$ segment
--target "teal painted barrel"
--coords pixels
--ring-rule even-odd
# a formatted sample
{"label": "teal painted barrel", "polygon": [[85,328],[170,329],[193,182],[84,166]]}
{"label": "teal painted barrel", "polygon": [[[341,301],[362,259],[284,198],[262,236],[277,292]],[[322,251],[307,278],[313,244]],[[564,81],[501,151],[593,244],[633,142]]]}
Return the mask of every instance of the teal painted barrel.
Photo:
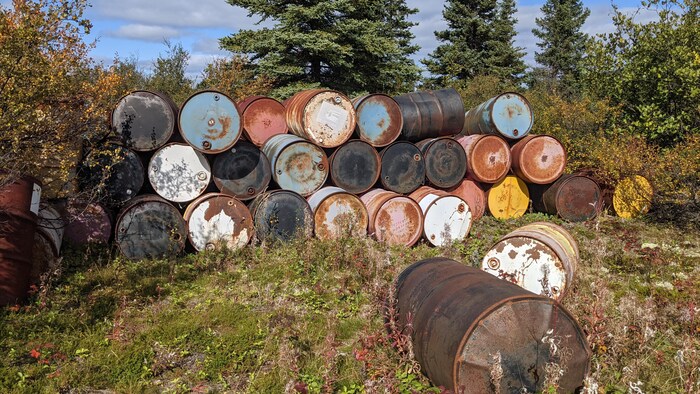
{"label": "teal painted barrel", "polygon": [[388,95],[382,94],[372,94],[359,97],[353,100],[354,105],[357,115],[357,121],[356,132],[360,139],[375,147],[383,147],[388,145],[395,141],[400,135],[403,125],[403,120],[401,109],[396,101]]}
{"label": "teal painted barrel", "polygon": [[534,123],[534,116],[530,105],[525,97],[517,93],[511,92],[507,92],[492,98],[473,108],[466,112],[463,129],[461,134],[465,135],[480,134],[491,134],[498,135],[510,140],[514,140],[519,139],[529,134]]}
{"label": "teal painted barrel", "polygon": [[201,152],[215,154],[229,149],[235,145],[242,133],[242,126],[241,117],[237,105],[230,97],[223,93],[215,90],[205,90],[196,93],[189,97],[181,106],[178,120],[181,134],[187,143]]}
{"label": "teal painted barrel", "polygon": [[267,140],[262,150],[265,155],[269,160],[273,178],[280,188],[296,192],[306,197],[312,194],[323,186],[329,174],[329,168],[328,159],[324,150],[312,143],[302,138],[292,134],[283,134],[274,136]]}

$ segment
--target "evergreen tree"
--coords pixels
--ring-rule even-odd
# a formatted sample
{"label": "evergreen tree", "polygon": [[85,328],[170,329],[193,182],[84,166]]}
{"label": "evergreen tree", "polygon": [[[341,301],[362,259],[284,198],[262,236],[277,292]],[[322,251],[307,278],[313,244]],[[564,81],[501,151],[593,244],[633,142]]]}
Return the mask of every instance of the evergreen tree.
{"label": "evergreen tree", "polygon": [[251,15],[258,15],[263,20],[275,20],[275,26],[258,30],[243,30],[220,40],[222,47],[235,53],[249,55],[256,72],[272,79],[275,84],[274,96],[287,97],[299,90],[319,86],[336,89],[351,95],[362,92],[379,92],[396,93],[412,89],[419,77],[419,70],[408,57],[419,49],[410,43],[413,37],[409,29],[414,24],[407,21],[407,17],[417,11],[406,6],[405,1],[375,0],[306,0],[228,0],[229,4],[245,7]]}
{"label": "evergreen tree", "polygon": [[501,0],[498,6],[498,10],[494,25],[493,37],[488,46],[489,50],[487,62],[488,69],[486,73],[492,75],[499,77],[502,81],[518,81],[523,77],[526,67],[523,59],[524,55],[523,48],[514,46],[514,41],[516,34],[515,25],[518,21],[514,16],[517,10],[514,0]]}
{"label": "evergreen tree", "polygon": [[193,81],[186,76],[186,69],[189,63],[190,53],[184,49],[180,43],[176,44],[172,44],[166,39],[167,53],[164,57],[161,53],[154,63],[154,69],[153,74],[148,81],[148,85],[151,89],[168,94],[177,104],[182,103],[193,91]]}

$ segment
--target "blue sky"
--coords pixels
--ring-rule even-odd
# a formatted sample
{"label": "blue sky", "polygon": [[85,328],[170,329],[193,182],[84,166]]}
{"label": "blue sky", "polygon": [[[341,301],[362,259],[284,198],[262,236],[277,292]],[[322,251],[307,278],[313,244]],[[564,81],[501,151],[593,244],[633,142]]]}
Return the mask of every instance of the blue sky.
{"label": "blue sky", "polygon": [[[109,64],[117,53],[122,58],[135,57],[145,72],[149,71],[155,58],[165,52],[164,39],[181,44],[191,55],[188,73],[191,77],[198,77],[205,65],[217,57],[225,56],[226,52],[218,49],[218,39],[242,29],[256,28],[257,17],[248,18],[246,10],[231,6],[223,0],[92,0],[86,15],[95,25],[87,41],[97,40],[92,55],[96,60]],[[438,44],[433,35],[433,31],[445,29],[446,25],[442,18],[444,0],[423,1],[417,0],[407,0],[408,5],[420,10],[410,19],[419,24],[412,29],[416,37],[415,41],[422,49],[413,57],[416,61],[427,56]],[[518,2],[516,45],[525,48],[527,53],[526,60],[529,64],[534,64],[535,39],[531,32],[544,0],[524,0]],[[584,5],[591,10],[591,14],[583,28],[584,32],[592,35],[612,31],[611,15],[612,9],[610,0],[584,0]],[[623,11],[632,12],[637,9],[640,0],[614,0]],[[649,19],[654,16],[647,13],[638,15],[638,19]],[[0,0],[2,6],[11,6],[11,0]]]}

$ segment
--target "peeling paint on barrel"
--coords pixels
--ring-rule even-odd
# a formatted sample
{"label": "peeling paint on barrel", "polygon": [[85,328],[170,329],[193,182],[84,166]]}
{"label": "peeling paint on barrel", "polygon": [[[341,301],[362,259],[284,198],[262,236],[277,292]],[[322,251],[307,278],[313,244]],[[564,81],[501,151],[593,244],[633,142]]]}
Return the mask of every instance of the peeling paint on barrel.
{"label": "peeling paint on barrel", "polygon": [[552,183],[558,179],[563,173],[565,169],[567,161],[567,156],[566,151],[562,144],[554,137],[547,135],[530,135],[517,142],[511,149],[512,161],[512,169],[515,175],[527,182],[538,184],[547,184]]}
{"label": "peeling paint on barrel", "polygon": [[485,213],[487,204],[486,195],[481,186],[475,181],[471,179],[464,179],[455,187],[447,190],[448,193],[455,195],[463,199],[468,205],[472,213],[472,220],[479,220]]}
{"label": "peeling paint on barrel", "polygon": [[399,105],[394,99],[387,95],[383,94],[372,94],[359,97],[353,100],[354,105],[357,115],[357,125],[356,130],[360,139],[375,147],[383,147],[388,145],[395,141],[400,135],[403,125],[403,119]]}
{"label": "peeling paint on barrel", "polygon": [[422,186],[408,196],[419,204],[423,213],[424,219],[424,235],[427,241],[435,246],[445,246],[451,244],[452,242],[464,240],[468,235],[473,221],[471,210],[467,203],[458,196],[450,194],[445,191],[426,186]]}
{"label": "peeling paint on barrel", "polygon": [[206,157],[201,153],[195,150],[190,145],[179,143],[170,143],[158,150],[151,159],[148,168],[148,176],[151,184],[156,193],[167,200],[179,203],[191,201],[203,193],[211,181],[211,169]]}
{"label": "peeling paint on barrel", "polygon": [[289,132],[306,139],[323,148],[335,148],[346,142],[351,136],[356,126],[356,113],[352,103],[348,97],[338,91],[323,89],[312,89],[299,92],[290,98],[286,105],[286,116]]}
{"label": "peeling paint on barrel", "polygon": [[491,184],[499,182],[509,173],[511,166],[511,153],[510,148],[506,141],[500,137],[493,135],[473,135],[469,136],[460,136],[457,140],[462,146],[465,151],[467,159],[467,174],[472,177],[477,181]]}
{"label": "peeling paint on barrel", "polygon": [[295,135],[287,134],[272,136],[264,145],[263,152],[270,161],[272,177],[280,188],[296,192],[305,197],[309,196],[322,187],[329,175],[329,166],[327,156],[322,149],[308,141]]}
{"label": "peeling paint on barrel", "polygon": [[340,188],[329,186],[321,189],[308,198],[309,204],[314,213],[314,219],[315,233],[317,238],[325,240],[346,237],[362,237],[367,234],[368,220],[368,213],[362,201],[356,196]]}
{"label": "peeling paint on barrel", "polygon": [[185,211],[184,218],[187,223],[188,235],[191,244],[197,251],[210,250],[220,247],[224,247],[234,250],[242,248],[248,244],[254,235],[254,225],[250,211],[242,202],[229,195],[218,193],[210,193],[200,197],[191,203]]}
{"label": "peeling paint on barrel", "polygon": [[285,107],[278,101],[271,97],[259,96],[250,96],[237,103],[238,107],[241,112],[243,134],[246,139],[258,147],[262,147],[267,139],[275,135],[282,134],[286,134],[288,131],[285,114]]}
{"label": "peeling paint on barrel", "polygon": [[249,142],[239,141],[233,148],[217,155],[214,160],[212,167],[212,177],[217,187],[222,193],[229,194],[243,201],[252,199],[267,189],[271,179],[271,172],[269,160],[256,146]]}
{"label": "peeling paint on barrel", "polygon": [[424,158],[426,169],[426,178],[430,184],[438,188],[447,189],[454,187],[465,177],[467,166],[467,158],[463,147],[457,141],[450,137],[435,138],[421,141],[415,144],[421,151]]}
{"label": "peeling paint on barrel", "polygon": [[379,241],[392,245],[412,246],[420,240],[423,232],[423,214],[419,205],[413,200],[397,193],[380,189],[373,189],[361,196],[361,200],[367,209],[369,217],[369,233]]}
{"label": "peeling paint on barrel", "polygon": [[397,141],[386,147],[380,153],[381,165],[380,182],[384,188],[401,194],[407,194],[412,192],[425,183],[426,171],[426,166],[421,150],[412,143],[405,141]]}
{"label": "peeling paint on barrel", "polygon": [[241,134],[241,119],[238,108],[233,100],[222,92],[214,90],[203,90],[192,95],[182,104],[178,119],[181,134],[185,141],[200,152],[215,154],[222,152],[234,146]]}
{"label": "peeling paint on barrel", "polygon": [[277,239],[284,242],[288,241],[297,236],[304,238],[309,238],[313,236],[314,224],[313,213],[306,199],[297,193],[289,190],[274,190],[260,195],[249,206],[254,223],[256,234],[260,240]]}
{"label": "peeling paint on barrel", "polygon": [[534,116],[530,105],[526,98],[518,93],[510,92],[506,92],[490,99],[473,108],[466,112],[465,116],[464,127],[462,131],[462,135],[483,134],[490,134],[499,135],[510,140],[516,140],[525,137],[530,131],[534,123]]}
{"label": "peeling paint on barrel", "polygon": [[111,113],[111,125],[125,146],[139,152],[151,151],[159,148],[169,141],[175,132],[178,111],[174,102],[166,95],[162,93],[140,90],[136,90],[122,97]]}
{"label": "peeling paint on barrel", "polygon": [[375,185],[380,175],[381,165],[381,160],[376,150],[369,144],[360,140],[351,140],[336,149],[329,158],[330,168],[330,176],[334,185],[343,189],[352,194],[359,194],[365,192]]}

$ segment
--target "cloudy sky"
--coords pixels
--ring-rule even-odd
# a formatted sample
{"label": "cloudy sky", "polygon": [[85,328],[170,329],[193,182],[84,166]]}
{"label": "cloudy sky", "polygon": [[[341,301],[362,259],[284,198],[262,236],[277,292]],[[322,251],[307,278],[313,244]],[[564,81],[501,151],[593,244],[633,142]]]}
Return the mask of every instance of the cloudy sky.
{"label": "cloudy sky", "polygon": [[[95,59],[109,64],[116,55],[122,58],[136,58],[144,70],[148,71],[157,55],[165,52],[164,40],[169,40],[173,43],[179,43],[192,54],[188,71],[190,76],[197,77],[205,65],[215,58],[227,55],[218,48],[218,39],[242,29],[257,28],[258,17],[249,18],[245,10],[230,5],[223,0],[92,0],[87,15],[95,26],[87,41],[97,40],[92,54]],[[413,28],[416,43],[422,48],[414,57],[416,61],[427,56],[437,45],[433,32],[444,29],[446,25],[442,18],[444,0],[407,0],[408,5],[420,11],[410,18],[419,24]],[[518,4],[516,45],[525,48],[527,53],[526,62],[534,64],[535,39],[531,32],[544,0],[519,0]],[[612,8],[610,0],[582,0],[592,12],[583,30],[590,35],[611,31],[612,27],[611,14]],[[621,9],[630,12],[634,12],[641,0],[613,0]],[[0,4],[11,6],[11,0],[0,0]],[[654,16],[643,14],[636,18],[648,19]]]}

